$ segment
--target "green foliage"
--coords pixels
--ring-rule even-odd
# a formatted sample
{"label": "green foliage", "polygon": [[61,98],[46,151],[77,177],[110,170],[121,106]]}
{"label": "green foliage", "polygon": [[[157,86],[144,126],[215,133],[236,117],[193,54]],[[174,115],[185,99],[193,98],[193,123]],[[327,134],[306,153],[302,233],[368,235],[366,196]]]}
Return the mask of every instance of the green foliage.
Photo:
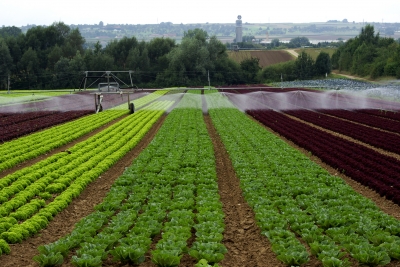
{"label": "green foliage", "polygon": [[16,37],[22,34],[22,30],[18,27],[14,26],[10,26],[4,27],[4,26],[0,28],[0,37],[4,37],[3,38],[11,36]]}
{"label": "green foliage", "polygon": [[200,260],[199,261],[199,262],[195,264],[195,267],[210,267],[214,266],[215,267],[219,267],[219,265],[217,264],[212,265],[208,264],[207,260],[203,259],[202,259]]}
{"label": "green foliage", "polygon": [[310,43],[308,38],[306,37],[295,37],[290,40],[288,46],[290,48],[298,48],[306,46],[311,46],[311,43]]}
{"label": "green foliage", "polygon": [[9,246],[5,240],[1,239],[0,240],[0,255],[5,254],[10,254],[10,250],[11,251]]}
{"label": "green foliage", "polygon": [[315,63],[311,56],[307,54],[307,53],[303,51],[299,55],[296,61],[295,62],[295,71],[293,75],[298,77],[296,78],[302,80],[310,79],[315,76],[316,70],[314,65]]}
{"label": "green foliage", "polygon": [[[5,45],[0,45],[0,55],[4,62],[0,62],[2,72],[11,74],[11,82],[12,88],[78,88],[83,77],[82,73],[87,70],[104,71],[112,69],[121,71],[132,70],[132,82],[139,87],[161,87],[181,85],[203,85],[208,83],[208,71],[210,74],[211,82],[217,84],[229,84],[241,82],[240,76],[240,70],[227,55],[225,46],[214,36],[209,37],[206,31],[198,28],[185,31],[181,45],[176,45],[174,40],[167,38],[155,38],[149,42],[139,41],[134,37],[111,41],[104,47],[98,42],[92,45],[87,45],[78,28],[71,28],[63,23],[59,22],[47,27],[39,26],[30,28],[25,34],[21,34],[16,37],[9,35],[5,40]],[[126,72],[117,77],[124,81],[128,81],[131,77]],[[0,80],[0,88],[5,88],[5,82]]]}
{"label": "green foliage", "polygon": [[15,232],[4,232],[1,234],[1,238],[5,240],[6,242],[11,244],[20,243],[22,241],[23,237],[21,233]]}
{"label": "green foliage", "polygon": [[139,248],[128,246],[119,246],[114,250],[110,252],[113,257],[114,261],[120,261],[123,263],[138,264],[142,263],[145,259],[144,254],[146,253],[147,249],[145,250],[141,248]]}
{"label": "green foliage", "polygon": [[257,78],[258,73],[261,69],[261,67],[259,65],[259,60],[260,59],[251,57],[251,58],[243,60],[240,64],[241,69],[243,74],[243,81],[246,83],[257,83],[256,76]]}
{"label": "green foliage", "polygon": [[48,267],[60,265],[63,263],[63,257],[58,251],[56,254],[52,253],[48,254],[44,254],[38,255],[33,257],[33,260],[37,262],[39,265],[40,266],[44,267]]}
{"label": "green foliage", "polygon": [[317,58],[315,62],[315,74],[321,76],[332,73],[331,72],[332,66],[331,64],[331,60],[329,54],[325,52],[321,52],[317,57]]}
{"label": "green foliage", "polygon": [[269,66],[262,69],[262,71],[258,74],[259,76],[259,80],[266,83],[275,82],[280,82],[282,77],[283,82],[284,81],[288,81],[295,80],[295,75],[292,74],[295,73],[295,67],[296,69],[295,61],[290,61],[282,63],[281,63]]}
{"label": "green foliage", "polygon": [[101,256],[94,256],[86,254],[85,254],[80,257],[74,256],[73,256],[71,261],[72,263],[73,264],[78,267],[98,267],[102,266],[102,261]]}
{"label": "green foliage", "polygon": [[383,38],[374,33],[374,26],[368,25],[363,28],[358,36],[349,40],[332,55],[332,67],[341,71],[347,71],[360,76],[369,76],[374,79],[384,76],[397,76],[398,72],[400,75],[400,67],[398,55],[399,44],[395,42],[393,38]]}
{"label": "green foliage", "polygon": [[13,62],[7,43],[2,39],[0,37],[0,88],[7,88],[6,81],[6,76],[11,73]]}
{"label": "green foliage", "polygon": [[182,255],[179,255],[179,252],[175,250],[166,251],[164,250],[155,250],[153,251],[152,252],[152,262],[158,266],[161,267],[174,267],[179,265]]}

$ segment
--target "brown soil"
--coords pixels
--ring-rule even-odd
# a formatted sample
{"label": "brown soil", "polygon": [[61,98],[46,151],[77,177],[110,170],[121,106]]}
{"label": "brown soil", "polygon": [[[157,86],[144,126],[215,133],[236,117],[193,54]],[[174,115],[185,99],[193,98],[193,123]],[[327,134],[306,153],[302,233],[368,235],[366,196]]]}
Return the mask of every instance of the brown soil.
{"label": "brown soil", "polygon": [[218,181],[219,191],[223,205],[223,210],[225,214],[225,229],[223,243],[227,247],[228,251],[220,265],[230,267],[253,266],[251,267],[272,266],[278,267],[280,266],[286,266],[278,260],[271,249],[271,245],[265,236],[261,235],[261,231],[255,223],[254,213],[244,199],[239,184],[239,179],[237,178],[228,154],[224,147],[221,140],[212,123],[210,117],[206,114],[205,120],[209,134],[214,146]]}
{"label": "brown soil", "polygon": [[[88,215],[94,211],[93,207],[101,202],[114,182],[140,153],[151,141],[162,124],[166,116],[162,116],[133,150],[127,154],[110,169],[89,185],[78,198],[74,199],[70,205],[63,211],[55,216],[53,220],[48,227],[35,236],[26,240],[19,244],[14,244],[10,245],[11,249],[10,255],[2,255],[0,259],[0,264],[2,267],[31,266],[39,266],[36,262],[31,259],[38,254],[37,247],[41,245],[47,244],[55,241],[69,233],[73,230],[73,226],[82,218]],[[66,263],[62,266],[73,266],[70,264]],[[94,131],[91,135],[95,134]]]}
{"label": "brown soil", "polygon": [[347,78],[358,80],[362,80],[366,81],[367,79],[360,77],[344,73],[341,72],[337,70],[333,70],[332,73],[335,74],[343,76]]}

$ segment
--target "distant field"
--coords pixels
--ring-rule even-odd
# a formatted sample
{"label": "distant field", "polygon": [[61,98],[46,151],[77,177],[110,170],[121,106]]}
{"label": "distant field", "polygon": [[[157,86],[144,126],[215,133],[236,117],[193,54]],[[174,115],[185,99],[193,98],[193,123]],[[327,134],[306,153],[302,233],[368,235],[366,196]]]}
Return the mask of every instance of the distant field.
{"label": "distant field", "polygon": [[336,50],[336,48],[303,48],[301,49],[295,49],[295,53],[296,52],[300,54],[303,50],[304,51],[308,54],[315,60],[321,52],[325,52],[332,56],[332,55]]}
{"label": "distant field", "polygon": [[264,68],[264,67],[275,64],[288,61],[293,60],[293,58],[290,54],[285,51],[281,51],[277,50],[279,51],[238,51],[236,52],[232,51],[228,51],[228,56],[232,59],[239,63],[246,59],[248,59],[252,57],[254,58],[258,58],[260,59],[259,63],[260,67]]}

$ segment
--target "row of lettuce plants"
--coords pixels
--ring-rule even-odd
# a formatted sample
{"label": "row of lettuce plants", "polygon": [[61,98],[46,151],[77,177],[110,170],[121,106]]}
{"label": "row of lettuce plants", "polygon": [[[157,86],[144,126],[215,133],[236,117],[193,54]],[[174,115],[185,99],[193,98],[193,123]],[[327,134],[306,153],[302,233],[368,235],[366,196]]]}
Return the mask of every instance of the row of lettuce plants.
{"label": "row of lettuce plants", "polygon": [[[144,106],[151,102],[168,93],[171,90],[156,90],[156,91],[138,99],[133,100],[135,101],[130,101],[134,103],[135,109],[137,109]],[[119,105],[109,109],[107,110],[123,110],[127,108],[128,108],[127,103],[126,103]]]}
{"label": "row of lettuce plants", "polygon": [[15,124],[18,124],[27,121],[32,121],[40,118],[50,116],[48,115],[58,114],[61,112],[57,111],[36,111],[38,112],[17,113],[0,113],[0,127],[3,127]]}
{"label": "row of lettuce plants", "polygon": [[93,114],[55,127],[10,141],[0,145],[0,170],[11,168],[20,163],[43,154],[53,149],[64,145],[117,118],[129,112],[115,111],[112,112],[104,112],[97,114]]}
{"label": "row of lettuce plants", "polygon": [[359,113],[363,113],[384,118],[389,119],[396,121],[400,121],[400,115],[399,110],[393,110],[375,109],[362,109],[355,112]]}
{"label": "row of lettuce plants", "polygon": [[147,109],[141,110],[133,115],[127,117],[83,142],[76,145],[67,152],[59,153],[30,167],[18,171],[2,178],[10,184],[0,190],[1,199],[0,212],[0,237],[8,243],[17,243],[35,234],[40,230],[46,227],[50,220],[69,205],[71,201],[81,193],[89,183],[96,179],[113,165],[136,145],[160,117],[174,102],[168,101],[155,102]]}
{"label": "row of lettuce plants", "polygon": [[[39,132],[4,143],[0,147],[0,171],[11,168],[22,162],[36,157],[68,143],[104,125],[115,119],[129,113],[125,103],[125,110],[107,111],[102,112],[88,116]],[[133,101],[135,105],[136,109],[140,108],[166,93],[167,91],[157,91],[142,98],[137,99]]]}
{"label": "row of lettuce plants", "polygon": [[[4,126],[0,126],[0,142],[5,142],[29,134],[39,131],[39,130],[54,126],[71,121],[90,114],[94,114],[92,110],[79,110],[77,111],[53,112],[41,112],[48,114],[46,116],[42,116],[32,119],[23,120],[18,122],[19,117],[23,117],[25,114],[18,114],[19,116],[8,116],[9,120],[4,123],[10,123]],[[13,123],[14,117],[18,120]],[[38,113],[36,112],[28,112],[31,113]]]}
{"label": "row of lettuce plants", "polygon": [[[39,247],[40,254],[34,258],[42,266],[49,266],[59,264],[69,255],[70,251],[76,251],[70,261],[76,266],[101,266],[102,262],[112,256],[113,260],[122,264],[141,264],[147,255],[151,255],[152,261],[158,266],[178,266],[183,255],[188,253],[198,261],[214,263],[221,261],[226,250],[221,241],[224,228],[222,206],[219,200],[213,147],[203,120],[201,108],[201,96],[194,97],[190,94],[186,94],[181,101],[179,106],[170,113],[155,137],[149,145],[115,182],[103,202],[94,208],[97,210],[77,223],[72,233],[50,244]],[[194,229],[196,237],[191,247],[188,243]],[[150,252],[156,236],[161,237]],[[194,108],[183,108],[191,105]]]}
{"label": "row of lettuce plants", "polygon": [[299,152],[236,109],[218,107],[226,100],[223,96],[208,95],[207,99],[211,118],[230,156],[246,200],[255,212],[257,223],[272,245],[272,249],[280,260],[289,265],[299,265],[308,262],[310,256],[301,240],[308,244],[312,254],[316,255],[324,266],[349,266],[348,256],[350,256],[362,264],[373,266],[388,264],[393,259],[398,260],[400,256],[400,221],[380,211],[372,201],[358,194],[340,178],[333,176]]}
{"label": "row of lettuce plants", "polygon": [[396,133],[400,132],[400,121],[390,120],[384,117],[380,116],[374,116],[371,114],[361,112],[346,110],[340,110],[332,109],[334,110],[326,109],[316,110],[319,112],[348,120],[359,123],[371,126],[377,128]]}
{"label": "row of lettuce plants", "polygon": [[395,153],[400,154],[400,137],[397,133],[393,132],[383,131],[355,123],[330,116],[320,113],[308,110],[295,110],[291,111],[284,111],[288,114],[294,116],[303,120],[322,127],[338,133],[340,133],[358,140],[371,145],[375,147],[384,149]]}

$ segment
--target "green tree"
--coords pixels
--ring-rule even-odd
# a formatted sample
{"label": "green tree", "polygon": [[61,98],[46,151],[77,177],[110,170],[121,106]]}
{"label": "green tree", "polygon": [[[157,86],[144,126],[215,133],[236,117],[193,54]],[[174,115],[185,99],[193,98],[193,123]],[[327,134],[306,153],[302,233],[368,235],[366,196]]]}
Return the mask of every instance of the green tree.
{"label": "green tree", "polygon": [[271,46],[272,48],[276,48],[280,46],[280,40],[276,38],[275,38],[271,40]]}
{"label": "green tree", "polygon": [[22,34],[22,30],[19,28],[14,26],[8,27],[8,26],[6,27],[2,26],[4,27],[0,28],[0,37],[16,37]]}
{"label": "green tree", "polygon": [[195,39],[199,41],[203,44],[205,44],[207,39],[208,39],[208,33],[202,29],[196,28],[192,30],[188,30],[187,32],[184,32],[183,39]]}
{"label": "green tree", "polygon": [[310,46],[312,45],[307,37],[297,37],[293,38],[289,41],[288,46],[290,48],[297,48],[306,46]]}
{"label": "green tree", "polygon": [[351,71],[355,74],[362,76],[365,76],[369,74],[371,70],[371,64],[376,56],[376,48],[370,42],[369,46],[365,41],[361,46],[358,47],[354,53],[353,58]]}
{"label": "green tree", "polygon": [[140,62],[139,64],[140,58],[140,51],[138,47],[136,47],[130,49],[127,57],[126,64],[127,68],[131,70],[136,70],[140,69]]}
{"label": "green tree", "polygon": [[71,76],[69,72],[70,66],[70,59],[62,57],[61,57],[59,61],[55,64],[54,68],[55,74],[53,77],[53,86],[56,88],[61,88],[65,89],[67,88],[71,88]]}
{"label": "green tree", "polygon": [[53,69],[54,69],[54,65],[59,61],[63,54],[62,49],[57,45],[55,45],[51,50],[51,51],[48,55],[48,68]]}
{"label": "green tree", "polygon": [[38,71],[39,59],[37,55],[36,51],[31,48],[29,48],[29,49],[25,51],[19,63],[21,67],[22,70],[29,74],[33,74],[37,72]]}
{"label": "green tree", "polygon": [[206,83],[207,79],[206,75],[209,65],[209,52],[207,49],[206,43],[207,33],[199,28],[194,30],[189,30],[187,34],[185,31],[181,44],[175,48],[168,54],[169,66],[164,76],[166,81],[169,85],[194,85]]}
{"label": "green tree", "polygon": [[75,56],[78,50],[81,53],[83,53],[83,44],[85,43],[85,39],[82,36],[78,28],[75,28],[69,32],[65,38],[65,42],[63,49],[63,53],[64,57],[66,57],[71,58]]}
{"label": "green tree", "polygon": [[393,53],[391,57],[389,57],[384,68],[384,74],[388,76],[394,76],[399,79],[400,77],[400,45],[397,45],[395,48]]}
{"label": "green tree", "polygon": [[361,32],[358,37],[360,45],[361,44],[365,42],[368,46],[368,44],[377,44],[379,39],[379,32],[376,36],[374,33],[374,26],[367,24],[366,26],[361,29]]}
{"label": "green tree", "polygon": [[240,64],[240,67],[242,71],[243,79],[245,83],[256,83],[257,81],[256,76],[257,78],[258,73],[261,69],[261,67],[259,65],[259,58],[255,58],[251,57],[251,58],[243,60]]}
{"label": "green tree", "polygon": [[138,42],[136,38],[135,37],[127,38],[129,37],[124,37],[120,40],[115,40],[109,43],[104,50],[104,52],[110,55],[114,58],[115,64],[121,68],[122,69],[126,69],[127,65],[127,60],[130,50],[138,46]]}
{"label": "green tree", "polygon": [[315,70],[314,61],[312,57],[305,52],[304,51],[299,54],[299,55],[295,62],[295,71],[294,76],[301,80],[305,80],[313,78],[315,74]]}
{"label": "green tree", "polygon": [[159,72],[164,70],[168,68],[169,61],[168,60],[167,55],[172,49],[176,47],[175,41],[173,39],[167,38],[155,38],[150,41],[147,45],[148,52],[148,56],[150,61],[151,70],[155,72]]}
{"label": "green tree", "polygon": [[71,84],[74,88],[78,88],[80,84],[83,72],[87,70],[84,58],[81,54],[79,50],[76,53],[75,57],[70,60],[69,63],[69,72],[71,76]]}
{"label": "green tree", "polygon": [[97,55],[101,54],[102,52],[102,46],[100,42],[101,41],[97,41],[95,45],[94,46],[94,54]]}
{"label": "green tree", "polygon": [[315,74],[318,76],[322,76],[326,74],[330,74],[332,69],[331,60],[329,54],[325,52],[321,52],[317,57],[316,61],[315,62]]}
{"label": "green tree", "polygon": [[12,68],[12,64],[13,62],[8,47],[6,43],[3,39],[0,38],[0,88],[6,88],[7,86],[7,77],[11,72]]}
{"label": "green tree", "polygon": [[20,60],[22,56],[21,44],[19,43],[23,42],[23,35],[18,36],[20,37],[8,37],[4,39],[9,49],[10,54],[13,60],[13,71],[17,72],[16,71],[16,65]]}
{"label": "green tree", "polygon": [[297,75],[295,76],[292,74],[296,72],[296,68],[295,61],[287,61],[289,62],[285,62],[277,64],[271,65],[262,69],[262,70],[258,75],[258,79],[262,82],[270,83],[271,82],[280,82],[282,76],[283,81],[289,81],[293,80],[297,78]]}

